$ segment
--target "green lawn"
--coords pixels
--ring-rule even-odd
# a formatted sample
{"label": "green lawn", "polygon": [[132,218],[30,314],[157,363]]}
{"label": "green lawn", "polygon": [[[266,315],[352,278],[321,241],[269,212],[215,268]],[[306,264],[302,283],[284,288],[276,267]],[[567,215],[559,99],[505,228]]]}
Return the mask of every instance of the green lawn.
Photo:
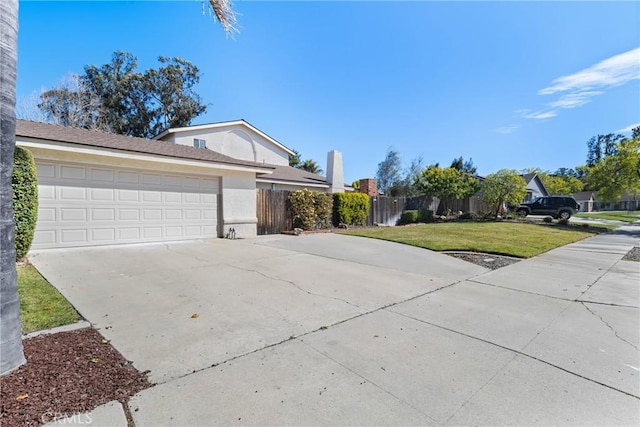
{"label": "green lawn", "polygon": [[20,300],[20,307],[22,326],[22,332],[26,334],[34,331],[56,327],[77,322],[82,319],[66,299],[50,284],[45,280],[33,266],[18,266],[18,289]]}
{"label": "green lawn", "polygon": [[438,251],[469,251],[499,254],[527,258],[540,254],[554,248],[592,236],[597,231],[575,230],[562,228],[555,226],[505,222],[453,222],[445,223],[420,224],[413,226],[389,227],[347,230],[344,234],[374,238],[402,243]]}
{"label": "green lawn", "polygon": [[584,212],[578,213],[574,216],[581,218],[613,220],[627,222],[632,223],[630,222],[640,221],[640,212],[635,211],[630,214],[626,211],[603,211],[599,212]]}

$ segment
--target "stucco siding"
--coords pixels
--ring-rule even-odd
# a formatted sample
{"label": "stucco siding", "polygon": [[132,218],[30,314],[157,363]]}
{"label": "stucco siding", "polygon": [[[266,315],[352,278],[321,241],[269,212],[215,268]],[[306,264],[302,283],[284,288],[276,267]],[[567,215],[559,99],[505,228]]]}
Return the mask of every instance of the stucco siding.
{"label": "stucco siding", "polygon": [[242,238],[255,237],[257,233],[256,200],[256,190],[255,175],[248,173],[231,173],[222,177],[222,191],[224,195],[222,206],[222,234],[226,235],[232,227],[235,231],[236,238]]}
{"label": "stucco siding", "polygon": [[187,130],[174,134],[169,134],[161,139],[182,145],[193,146],[195,138],[205,140],[207,148],[220,153],[237,159],[277,165],[288,165],[288,153],[284,150],[274,145],[260,135],[241,125],[234,125],[217,128],[202,130]]}

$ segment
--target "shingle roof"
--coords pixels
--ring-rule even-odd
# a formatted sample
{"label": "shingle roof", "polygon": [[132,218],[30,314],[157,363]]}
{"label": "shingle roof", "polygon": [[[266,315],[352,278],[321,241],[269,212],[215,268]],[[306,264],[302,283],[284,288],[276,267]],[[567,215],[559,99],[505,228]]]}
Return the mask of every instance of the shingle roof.
{"label": "shingle roof", "polygon": [[256,178],[260,179],[261,178],[270,180],[287,181],[289,182],[313,184],[328,185],[326,178],[316,174],[311,173],[301,169],[294,168],[290,166],[270,165],[270,166],[276,168],[272,174],[258,174]]}
{"label": "shingle roof", "polygon": [[522,176],[525,180],[527,184],[538,174],[532,173],[526,173],[528,174],[523,174]]}
{"label": "shingle roof", "polygon": [[126,136],[79,128],[59,126],[46,123],[16,120],[16,136],[68,143],[137,153],[150,154],[178,158],[239,166],[258,167],[265,169],[273,169],[273,166],[255,162],[240,160],[221,154],[211,150],[170,143],[162,141]]}

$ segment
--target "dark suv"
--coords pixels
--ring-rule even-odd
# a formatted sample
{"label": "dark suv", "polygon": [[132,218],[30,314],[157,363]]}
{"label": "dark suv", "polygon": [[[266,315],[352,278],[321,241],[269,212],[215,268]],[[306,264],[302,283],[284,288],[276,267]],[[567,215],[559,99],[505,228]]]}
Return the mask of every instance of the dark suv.
{"label": "dark suv", "polygon": [[530,202],[526,203],[520,204],[517,210],[518,215],[522,216],[533,215],[546,215],[554,217],[552,218],[568,219],[576,212],[579,210],[580,206],[573,197],[567,196],[547,196],[543,197],[539,197]]}

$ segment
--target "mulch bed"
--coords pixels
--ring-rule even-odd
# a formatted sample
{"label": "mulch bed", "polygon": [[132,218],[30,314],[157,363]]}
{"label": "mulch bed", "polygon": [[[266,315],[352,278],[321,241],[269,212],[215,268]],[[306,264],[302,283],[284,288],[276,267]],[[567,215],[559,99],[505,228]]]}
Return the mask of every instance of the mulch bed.
{"label": "mulch bed", "polygon": [[89,327],[81,330],[39,336],[23,341],[27,363],[12,373],[0,378],[0,426],[37,426],[48,422],[61,415],[66,416],[89,411],[100,405],[115,400],[125,403],[129,397],[142,390],[151,386],[145,375],[137,370],[95,330]]}
{"label": "mulch bed", "polygon": [[640,262],[640,247],[634,247],[621,259],[628,261],[633,261]]}
{"label": "mulch bed", "polygon": [[518,258],[496,255],[483,253],[461,252],[443,252],[446,254],[481,266],[493,270],[522,261]]}

